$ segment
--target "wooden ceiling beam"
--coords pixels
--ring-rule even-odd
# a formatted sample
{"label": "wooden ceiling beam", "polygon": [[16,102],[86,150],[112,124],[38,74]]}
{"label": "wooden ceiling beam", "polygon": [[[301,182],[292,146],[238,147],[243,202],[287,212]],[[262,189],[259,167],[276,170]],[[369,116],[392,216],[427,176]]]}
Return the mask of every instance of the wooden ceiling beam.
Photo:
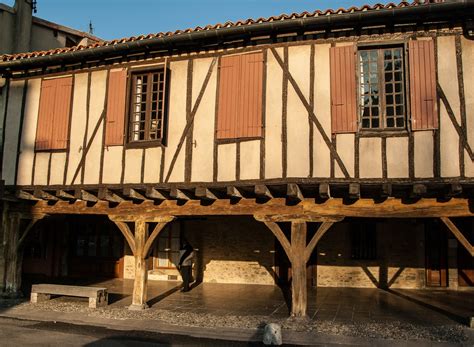
{"label": "wooden ceiling beam", "polygon": [[58,201],[59,199],[59,198],[41,189],[38,188],[34,190],[33,195],[39,199],[43,200],[52,201]]}
{"label": "wooden ceiling beam", "polygon": [[42,199],[39,198],[34,196],[35,195],[31,192],[30,192],[23,190],[19,190],[15,192],[15,197],[22,200],[38,201]]}
{"label": "wooden ceiling beam", "polygon": [[58,198],[62,200],[66,200],[71,201],[76,200],[76,199],[74,195],[69,193],[64,190],[56,190],[55,194]]}
{"label": "wooden ceiling beam", "polygon": [[351,183],[350,185],[349,183],[349,188],[348,192],[350,200],[351,199],[359,199],[360,197],[360,184],[356,183]]}
{"label": "wooden ceiling beam", "polygon": [[191,200],[191,196],[188,192],[181,189],[175,188],[171,188],[170,193],[170,197],[174,199],[187,201],[190,200]]}
{"label": "wooden ceiling beam", "polygon": [[291,200],[295,201],[300,202],[304,200],[304,196],[300,188],[297,184],[293,184],[293,183],[287,185],[287,197]]}
{"label": "wooden ceiling beam", "polygon": [[241,191],[237,187],[233,186],[228,186],[226,189],[227,196],[228,196],[232,199],[242,199],[243,197],[243,195]]}
{"label": "wooden ceiling beam", "polygon": [[266,185],[255,185],[254,190],[255,195],[259,198],[272,199],[273,197],[272,193]]}
{"label": "wooden ceiling beam", "polygon": [[99,201],[98,197],[90,192],[83,189],[75,189],[74,196],[77,199],[89,202],[97,202]]}
{"label": "wooden ceiling beam", "polygon": [[146,189],[145,196],[150,199],[155,200],[163,201],[167,199],[161,192],[156,189],[152,187],[147,187]]}
{"label": "wooden ceiling beam", "polygon": [[410,194],[410,198],[419,198],[427,194],[427,189],[426,185],[422,184],[414,184],[412,187]]}
{"label": "wooden ceiling beam", "polygon": [[137,201],[144,201],[148,200],[147,198],[136,190],[132,188],[131,188],[128,187],[124,188],[122,192],[124,196],[125,196],[130,199]]}
{"label": "wooden ceiling beam", "polygon": [[380,194],[382,198],[387,198],[391,196],[392,196],[392,185],[388,183],[383,183],[381,187],[381,191]]}
{"label": "wooden ceiling beam", "polygon": [[331,198],[330,187],[331,186],[327,183],[321,183],[319,186],[319,196],[323,199],[327,199]]}
{"label": "wooden ceiling beam", "polygon": [[201,199],[206,200],[214,201],[218,199],[218,197],[207,188],[205,187],[197,187],[195,190],[195,195],[196,197]]}
{"label": "wooden ceiling beam", "polygon": [[124,199],[109,189],[107,188],[99,188],[98,194],[98,198],[101,200],[104,200],[115,203],[120,203],[124,201]]}

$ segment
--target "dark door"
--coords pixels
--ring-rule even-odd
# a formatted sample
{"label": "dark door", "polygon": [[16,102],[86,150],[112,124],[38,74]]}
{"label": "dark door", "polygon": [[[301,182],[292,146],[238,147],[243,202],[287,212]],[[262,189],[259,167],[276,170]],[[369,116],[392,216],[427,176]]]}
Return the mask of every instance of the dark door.
{"label": "dark door", "polygon": [[[461,244],[458,244],[458,284],[463,287],[470,286],[474,286],[474,259]],[[474,226],[471,220],[467,221],[466,220],[461,223],[458,226],[463,234],[468,240],[472,245],[474,242]]]}
{"label": "dark door", "polygon": [[426,223],[425,237],[426,253],[426,285],[433,287],[447,287],[447,233],[445,229],[441,227],[440,223],[437,221],[430,221]]}

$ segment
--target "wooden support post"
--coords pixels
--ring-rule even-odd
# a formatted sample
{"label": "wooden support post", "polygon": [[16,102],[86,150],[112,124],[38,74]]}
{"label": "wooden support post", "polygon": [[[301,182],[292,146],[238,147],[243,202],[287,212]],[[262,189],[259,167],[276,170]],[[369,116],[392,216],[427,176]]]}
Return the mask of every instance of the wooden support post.
{"label": "wooden support post", "polygon": [[292,272],[292,308],[291,312],[292,316],[301,317],[306,317],[307,299],[307,284],[305,251],[306,247],[306,241],[307,227],[306,222],[301,222],[292,222],[291,227],[291,234],[292,254],[293,256],[291,260]]}
{"label": "wooden support post", "polygon": [[22,245],[27,235],[38,220],[42,219],[45,215],[34,215],[33,217],[27,218],[31,220],[23,231],[21,227],[21,220],[26,218],[22,218],[21,213],[11,212],[7,218],[5,231],[6,241],[5,260],[6,264],[5,283],[4,291],[8,294],[14,296],[21,295],[22,264],[23,256]]}
{"label": "wooden support post", "polygon": [[132,303],[129,309],[132,310],[141,310],[147,308],[147,278],[148,272],[146,259],[146,255],[143,254],[146,241],[148,234],[148,226],[146,222],[142,220],[135,222],[135,252],[134,256],[135,262],[135,272],[134,285],[132,297]]}
{"label": "wooden support post", "polygon": [[291,263],[292,273],[292,300],[291,315],[295,317],[306,317],[307,300],[306,266],[314,249],[324,234],[328,231],[335,221],[341,221],[342,217],[336,217],[331,221],[322,222],[317,231],[308,244],[306,244],[307,224],[307,216],[299,216],[301,218],[286,221],[291,221],[291,243],[287,238],[275,220],[280,220],[280,218],[273,216],[254,215],[255,219],[264,223],[272,232],[281,244]]}
{"label": "wooden support post", "polygon": [[[148,278],[147,259],[153,244],[159,234],[169,222],[175,218],[170,216],[162,217],[157,217],[153,220],[146,220],[138,216],[134,216],[134,234],[130,229],[128,225],[125,221],[129,221],[132,216],[108,216],[117,226],[124,236],[130,247],[134,256],[135,264],[135,272],[134,285],[132,297],[132,303],[129,307],[130,310],[142,310],[147,308],[147,282]],[[149,222],[158,222],[149,237]]]}

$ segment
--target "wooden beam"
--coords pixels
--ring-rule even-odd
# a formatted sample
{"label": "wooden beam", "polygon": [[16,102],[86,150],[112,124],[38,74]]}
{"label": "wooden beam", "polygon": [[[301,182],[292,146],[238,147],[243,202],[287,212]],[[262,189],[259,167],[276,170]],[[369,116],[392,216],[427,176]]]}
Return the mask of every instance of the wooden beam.
{"label": "wooden beam", "polygon": [[23,242],[27,236],[29,232],[37,222],[45,217],[45,215],[35,215],[30,221],[28,225],[26,227],[18,241],[17,246],[17,251],[22,246]]}
{"label": "wooden beam", "polygon": [[270,191],[266,185],[255,185],[254,189],[254,193],[255,193],[257,197],[262,198],[268,199],[272,199],[273,197],[272,193]]}
{"label": "wooden beam", "polygon": [[208,189],[204,187],[197,187],[195,190],[195,196],[200,199],[213,201],[218,199],[216,195],[214,194]]}
{"label": "wooden beam", "polygon": [[292,270],[292,279],[291,283],[292,287],[292,300],[291,315],[295,317],[306,317],[307,301],[307,276],[305,252],[306,248],[307,225],[306,222],[291,222],[291,240],[292,258],[290,258]]}
{"label": "wooden beam", "polygon": [[156,215],[141,215],[137,210],[137,213],[132,215],[125,215],[121,214],[117,215],[112,214],[108,216],[110,220],[114,221],[114,222],[118,221],[123,222],[136,222],[142,220],[149,223],[161,223],[173,221],[174,217],[167,216],[155,214]]}
{"label": "wooden beam", "polygon": [[187,192],[183,190],[176,188],[172,188],[170,191],[170,197],[174,199],[180,200],[184,200],[186,201],[191,200],[191,198],[190,193]]}
{"label": "wooden beam", "polygon": [[152,187],[147,187],[146,190],[145,196],[150,199],[155,200],[163,201],[167,199],[163,194],[156,189]]}
{"label": "wooden beam", "polygon": [[134,284],[132,296],[132,303],[129,307],[130,310],[142,310],[148,307],[147,302],[147,280],[148,270],[146,256],[144,252],[145,248],[146,240],[148,236],[148,225],[145,221],[142,220],[135,222],[135,231],[134,235],[135,245],[135,251],[134,255],[135,263],[135,271]]}
{"label": "wooden beam", "polygon": [[109,189],[107,188],[99,188],[98,195],[98,199],[103,200],[104,200],[115,203],[120,203],[124,201],[124,199]]}
{"label": "wooden beam", "polygon": [[56,190],[56,191],[55,195],[59,198],[63,200],[66,200],[71,201],[76,200],[75,196],[63,190]]}
{"label": "wooden beam", "polygon": [[137,190],[130,188],[127,187],[123,189],[123,195],[129,198],[130,199],[138,201],[144,201],[148,199],[144,196],[145,195],[140,194]]}
{"label": "wooden beam", "polygon": [[463,190],[462,185],[458,183],[453,183],[449,185],[448,191],[446,195],[450,197],[458,196],[462,194]]}
{"label": "wooden beam", "polygon": [[283,248],[287,256],[290,260],[291,261],[293,254],[290,242],[289,241],[277,223],[273,222],[268,222],[264,221],[264,224],[271,230],[274,235],[278,240]]}
{"label": "wooden beam", "polygon": [[305,249],[305,256],[306,262],[308,262],[311,256],[314,249],[318,243],[324,235],[331,227],[334,223],[335,222],[323,222],[319,227],[317,231]]}
{"label": "wooden beam", "polygon": [[472,245],[469,241],[457,227],[448,217],[441,217],[440,219],[447,227],[455,237],[463,246],[468,252],[473,258],[474,256],[474,245]]}
{"label": "wooden beam", "polygon": [[319,186],[319,196],[323,199],[327,199],[331,198],[330,187],[331,186],[327,183],[321,183]]}
{"label": "wooden beam", "polygon": [[74,194],[75,198],[81,200],[89,202],[96,202],[100,200],[96,196],[89,192],[85,190],[81,189],[75,189],[75,193]]}
{"label": "wooden beam", "polygon": [[45,191],[38,188],[36,190],[35,188],[33,195],[37,198],[42,200],[53,201],[58,201],[59,199],[59,198]]}
{"label": "wooden beam", "polygon": [[421,197],[427,193],[427,189],[426,185],[422,184],[414,184],[411,192],[410,197],[414,198],[418,198]]}
{"label": "wooden beam", "polygon": [[320,216],[313,214],[296,214],[292,215],[282,214],[275,215],[255,214],[254,217],[257,221],[264,222],[289,222],[294,221],[317,222],[321,223],[326,222],[331,222],[333,223],[341,221],[345,218],[341,216]]}
{"label": "wooden beam", "polygon": [[304,199],[303,193],[301,191],[298,185],[292,183],[287,185],[287,197],[291,200],[299,202],[303,201]]}
{"label": "wooden beam", "polygon": [[158,236],[167,224],[172,221],[175,217],[169,217],[169,221],[157,223],[153,231],[147,239],[145,244],[144,247],[143,255],[144,255],[146,259],[149,255],[153,243]]}
{"label": "wooden beam", "polygon": [[119,221],[109,217],[113,222],[114,222],[125,238],[134,256],[136,253],[136,251],[135,238],[129,227],[126,223],[127,222]]}
{"label": "wooden beam", "polygon": [[38,201],[42,199],[40,199],[36,197],[31,193],[27,191],[23,190],[19,190],[15,192],[15,197],[19,199],[24,200]]}
{"label": "wooden beam", "polygon": [[231,198],[238,199],[242,199],[243,197],[242,193],[240,192],[239,188],[238,188],[234,186],[229,186],[225,189],[227,190],[227,195]]}
{"label": "wooden beam", "polygon": [[350,200],[351,199],[359,199],[360,197],[360,184],[356,183],[350,183],[349,186],[349,192],[348,192]]}
{"label": "wooden beam", "polygon": [[252,199],[243,198],[237,201],[229,199],[220,199],[211,204],[203,204],[198,200],[192,200],[183,205],[175,200],[167,200],[162,202],[158,208],[152,201],[146,201],[139,205],[135,204],[131,201],[126,201],[116,206],[111,206],[105,202],[99,202],[94,205],[89,205],[82,201],[76,201],[72,203],[65,201],[59,201],[52,205],[44,201],[38,201],[34,206],[20,205],[15,207],[16,210],[22,212],[53,214],[74,214],[119,215],[136,216],[140,214],[140,218],[152,218],[160,216],[195,216],[218,215],[243,215],[252,216],[256,214],[263,215],[276,215],[280,214],[293,215],[311,214],[326,217],[342,216],[347,217],[382,218],[411,218],[458,217],[474,217],[474,212],[472,208],[473,199],[461,198],[454,198],[447,200],[440,200],[433,198],[421,198],[414,203],[391,197],[382,201],[362,198],[350,204],[340,198],[333,198],[320,202],[307,198],[299,204],[288,204],[286,198],[275,198],[268,201],[264,204],[259,203]]}
{"label": "wooden beam", "polygon": [[387,198],[391,196],[392,196],[392,185],[389,183],[383,183],[381,189],[381,194],[380,194],[382,198]]}

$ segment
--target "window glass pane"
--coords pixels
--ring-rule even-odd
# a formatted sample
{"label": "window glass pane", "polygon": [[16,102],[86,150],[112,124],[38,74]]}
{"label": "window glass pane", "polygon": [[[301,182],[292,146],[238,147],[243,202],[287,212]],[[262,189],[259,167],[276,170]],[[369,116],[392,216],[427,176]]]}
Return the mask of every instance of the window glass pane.
{"label": "window glass pane", "polygon": [[392,118],[387,118],[387,127],[394,127],[394,119]]}
{"label": "window glass pane", "polygon": [[404,118],[397,118],[397,127],[404,127]]}
{"label": "window glass pane", "polygon": [[377,118],[373,118],[372,121],[372,128],[378,128],[379,126],[379,119]]}

